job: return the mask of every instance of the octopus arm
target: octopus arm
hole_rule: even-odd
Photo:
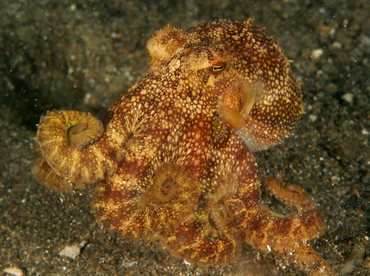
[[[298,266],[302,270],[307,272],[308,275],[312,276],[316,276],[329,275],[334,276],[338,274],[332,269],[330,265],[327,264],[326,260],[319,255],[313,248],[306,243],[302,242],[288,248],[284,248],[273,251],[278,255],[290,263]]]
[[[42,117],[38,126],[38,131],[36,139],[39,148],[48,166],[45,164],[38,162],[34,169],[34,173],[38,182],[51,183],[50,176],[47,171],[51,169],[55,174],[66,179],[66,184],[70,181],[79,183],[82,182],[94,182],[104,179],[107,171],[113,167],[112,162],[109,158],[109,154],[103,154],[104,147],[98,145],[103,135],[104,128],[101,122],[90,114],[76,111],[49,111],[47,115]],[[59,185],[65,188],[67,185]]]
[[[196,263],[200,265],[223,265],[233,261],[240,255],[240,242],[241,238],[239,230],[233,224],[232,217],[227,212],[225,202],[234,195],[237,194],[240,188],[245,192],[249,194],[254,200],[259,198],[259,189],[257,179],[257,172],[253,156],[245,147],[239,147],[242,142],[237,137],[233,136],[225,140],[223,138],[227,138],[229,134],[225,134],[225,137],[217,139],[216,137],[212,142],[219,149],[214,151],[209,155],[203,176],[201,177],[202,191],[197,204],[197,208],[192,216],[172,230],[162,234],[162,245],[170,250],[175,255],[183,258],[192,263]],[[246,183],[242,188],[239,184],[240,182]]]
[[[98,200],[93,204],[93,208],[99,211],[98,219],[113,229],[117,229],[122,236],[130,236],[134,238],[142,237],[156,232],[165,230],[179,224],[189,216],[194,210],[199,194],[199,184],[192,176],[187,168],[177,164],[165,163],[161,164],[160,162],[153,166],[143,166],[138,162],[134,161],[130,163],[124,163],[118,170],[116,174],[111,177],[109,183],[102,185],[97,188]],[[135,171],[144,171],[140,174],[136,174]]]
[[[69,192],[80,189],[82,190],[86,188],[85,183],[81,182],[73,182],[67,178],[63,177],[54,171],[49,165],[45,159],[41,157],[33,161],[32,173],[34,176],[37,182],[46,186],[52,190],[63,192]]]
[[[216,265],[225,265],[235,260],[240,254],[240,243],[237,234],[233,233],[233,231],[228,232],[218,233],[209,225],[208,216],[207,214],[196,213],[189,218],[190,219],[173,230],[165,233],[162,237],[161,245],[165,248],[170,250],[174,256],[183,258],[191,263],[196,263],[201,266]]]
[[[276,213],[270,210],[265,206],[261,204],[252,209],[242,207],[248,200],[249,195],[239,196],[240,200],[236,200],[232,202],[228,202],[229,213],[233,214],[234,221],[244,232],[245,240],[255,248],[264,249],[272,248],[278,250],[317,237],[322,234],[325,227],[325,223],[317,208],[310,202],[302,188],[296,185],[289,185],[272,178],[267,178],[265,185],[271,194],[274,195],[285,204],[290,205],[294,205],[298,211],[298,215],[291,215],[287,216]]]
[[[268,251],[273,251],[287,259],[292,263],[298,264],[303,270],[307,271],[312,275],[334,275],[332,269],[321,256],[316,253],[306,242],[322,234],[325,227],[325,223],[319,211],[311,201],[307,197],[307,195],[301,187],[296,185],[288,185],[282,182],[272,178],[267,178],[264,184],[269,192],[276,197],[286,205],[294,205],[298,211],[297,215],[293,215],[287,216],[275,213],[260,203],[256,208],[245,208],[247,196],[235,197],[230,198],[224,201],[228,214],[232,217],[233,221],[241,230],[241,235],[244,240],[255,248]]]

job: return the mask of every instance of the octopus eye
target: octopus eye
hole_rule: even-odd
[[[221,73],[225,68],[225,63],[221,61],[216,61],[218,62],[215,62],[211,65],[210,70],[212,75],[217,75]]]
[[[212,70],[214,71],[212,72],[218,72],[223,70],[224,66],[223,64],[219,66],[213,66]]]

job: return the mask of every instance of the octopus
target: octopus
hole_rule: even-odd
[[[262,252],[272,252],[310,275],[329,275],[335,273],[322,257],[311,248],[308,241],[321,235],[325,229],[325,222],[318,209],[309,199],[304,189],[297,185],[290,185],[268,176],[261,185],[253,152],[267,149],[281,142],[292,133],[303,112],[300,84],[292,72],[289,60],[273,38],[249,20],[242,22],[221,20],[215,22],[203,23],[187,30],[169,25],[155,32],[147,42],[147,51],[150,62],[149,72],[118,99],[101,121],[88,113],[76,111],[50,111],[40,119],[36,139],[37,145],[42,157],[36,160],[33,173],[37,181],[52,189],[66,192],[86,188],[88,183],[95,183],[96,200],[92,204],[98,220],[109,230],[116,231],[123,237],[140,238],[156,238],[161,245],[174,255],[201,266],[225,265],[236,260],[241,254],[241,245],[245,243]],[[262,188],[283,203],[296,209],[294,214],[285,215],[273,211],[262,203],[261,194]]]

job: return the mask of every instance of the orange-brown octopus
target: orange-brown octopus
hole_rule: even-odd
[[[102,122],[89,114],[76,111],[51,111],[40,119],[36,140],[43,157],[37,161],[33,171],[37,181],[53,189],[67,191],[84,187],[86,183],[97,182],[97,200],[93,203],[98,219],[110,229],[132,238],[159,237],[162,245],[175,255],[200,265],[223,265],[235,260],[240,253],[241,242],[246,242],[256,249],[276,252],[312,275],[335,274],[322,258],[306,242],[324,232],[325,224],[318,210],[299,186],[287,185],[272,178],[266,178],[264,185],[269,192],[285,204],[296,206],[297,214],[288,216],[275,213],[261,203],[261,190],[257,167],[252,152],[269,148],[291,134],[297,121],[303,113],[300,85],[290,69],[290,62],[272,37],[249,21],[237,22],[224,20],[199,25],[188,30],[167,26],[153,34],[147,44],[150,66],[149,72],[112,105]]]

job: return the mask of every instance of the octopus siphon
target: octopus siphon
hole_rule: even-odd
[[[85,188],[87,183],[95,183],[96,200],[92,204],[98,220],[110,230],[118,232],[122,237],[143,238],[158,237],[161,245],[174,255],[202,266],[226,265],[239,257],[243,241],[261,252],[271,252],[285,259],[310,275],[335,275],[331,267],[309,246],[308,241],[322,234],[325,229],[325,223],[320,213],[300,186],[286,184],[273,178],[266,178],[263,187],[285,205],[293,206],[298,212],[290,215],[278,214],[261,203],[261,185],[253,152],[268,149],[293,133],[294,126],[303,113],[300,84],[292,72],[289,61],[274,39],[262,29],[254,26],[250,20],[243,22],[221,20],[216,22],[204,23],[189,29],[167,26],[155,32],[146,44],[150,65],[148,73],[118,99],[110,108],[101,121],[90,114],[76,111],[50,111],[39,121],[36,142],[42,157],[36,160],[33,173],[37,181],[54,190],[64,191]]]

